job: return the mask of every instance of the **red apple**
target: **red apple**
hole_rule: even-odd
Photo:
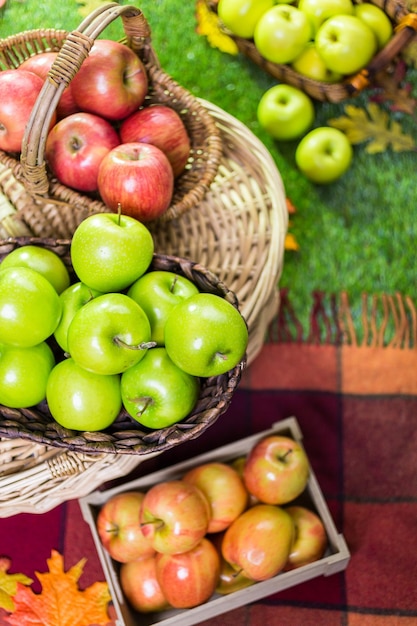
[[[294,537],[294,526],[291,516],[281,507],[265,504],[259,504],[252,507],[240,515],[229,527],[225,532],[222,543],[222,556],[235,570],[244,576],[253,580],[258,581],[269,579],[279,573],[287,563]]]
[[[293,520],[295,529],[295,537],[285,569],[290,570],[315,561],[321,558],[325,551],[327,543],[327,536],[323,522],[317,514],[304,506],[294,505],[286,507],[286,511],[290,514]]]
[[[31,114],[33,107],[43,86],[43,80],[36,74],[24,70],[12,69],[0,71],[0,149],[9,152],[20,152],[26,126]],[[54,112],[51,122],[51,126],[56,122],[56,115]]]
[[[30,71],[36,74],[45,80],[50,68],[55,60],[58,53],[51,51],[47,51],[27,58],[17,69]],[[57,119],[62,119],[62,118],[77,112],[80,110],[75,101],[72,94],[71,83],[65,89],[58,103],[56,111]]]
[[[139,519],[141,506],[144,496],[144,492],[133,492],[129,491],[118,494],[110,498],[101,508],[98,514],[96,525],[98,534],[103,546],[114,560],[123,563],[152,555],[156,552],[142,533]]]
[[[220,562],[220,572],[216,588],[216,592],[222,595],[226,595],[238,590],[252,585],[255,581],[246,577],[241,571],[236,571],[223,557],[221,548],[224,535],[224,530],[222,532],[211,534],[209,538],[219,554]]]
[[[283,504],[293,500],[305,490],[309,475],[309,462],[305,451],[301,444],[289,437],[278,435],[273,435],[265,437],[254,445],[248,454],[243,472],[243,477],[247,490],[262,502],[270,504]]]
[[[134,561],[122,564],[120,571],[120,584],[123,592],[131,606],[136,610],[142,613],[146,613],[165,610],[169,605],[163,593],[156,576],[156,560],[155,555]]]
[[[156,554],[156,575],[162,590],[170,605],[176,608],[183,609],[195,607],[207,601],[215,591],[220,572],[220,560],[217,550],[208,539],[204,538],[198,544],[188,552],[174,555],[170,554]]]
[[[122,213],[135,218],[143,222],[151,221],[161,216],[168,208],[172,199],[174,180],[172,168],[165,154],[158,148],[150,144],[140,143],[129,143],[120,145],[110,151],[103,159],[100,166],[98,176],[98,189],[103,201],[112,211],[117,212],[120,203]]]
[[[119,131],[122,143],[140,142],[153,144],[164,152],[171,164],[175,178],[183,172],[190,153],[190,139],[186,128],[179,114],[173,108],[160,104],[156,104],[139,110],[133,113],[122,122]]]
[[[224,530],[246,509],[248,502],[248,493],[241,478],[235,469],[225,463],[217,462],[207,462],[191,469],[183,476],[183,480],[195,485],[204,493],[211,507],[211,516],[207,532],[214,533]]]
[[[122,120],[142,105],[148,90],[148,80],[145,67],[139,57],[127,46],[119,42],[105,39],[97,39],[94,44],[88,56],[82,64],[71,83],[72,93],[77,104],[81,110],[99,115],[110,120]]]
[[[197,487],[181,480],[172,480],[159,483],[151,487],[146,493],[141,507],[140,518],[142,533],[157,552],[171,554],[175,554],[189,551],[198,544],[207,532],[210,516],[210,507],[205,497]]]
[[[47,138],[45,149],[45,156],[50,168],[59,181],[63,184],[79,191],[90,192],[96,191],[98,187],[98,174],[100,165],[106,154],[120,143],[118,134],[109,121],[91,113],[79,112],[66,117],[57,122],[50,131]]]

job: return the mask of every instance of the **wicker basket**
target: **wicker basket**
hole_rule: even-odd
[[[356,96],[366,88],[371,87],[376,75],[387,68],[394,59],[416,34],[417,28],[417,14],[410,13],[404,0],[365,0],[384,10],[395,26],[395,32],[389,43],[379,52],[375,56],[367,66],[355,75],[347,77],[343,82],[332,84],[311,79],[302,75],[294,70],[288,65],[271,63],[262,57],[256,48],[252,39],[246,39],[234,36],[229,31],[225,31],[235,42],[240,52],[250,59],[268,73],[279,81],[289,84],[302,90],[316,100],[337,103]],[[215,12],[218,2],[214,0],[207,0],[206,4],[211,11]],[[358,5],[363,0],[352,0]]]
[[[133,6],[109,3],[96,10],[72,33],[51,29],[29,31],[8,37],[0,42],[0,70],[15,68],[30,56],[47,51],[57,51],[58,55],[32,111],[23,142],[21,155],[9,155],[0,151],[0,162],[4,168],[11,168],[16,178],[24,183],[27,197],[22,207],[18,209],[18,217],[32,232],[48,236],[56,236],[69,237],[76,225],[91,213],[109,211],[99,198],[76,192],[61,184],[49,174],[44,158],[44,150],[51,118],[55,111],[57,102],[64,89],[76,74],[97,38],[109,23],[120,17],[123,24],[125,35],[123,42],[131,48],[145,64],[149,82],[149,92],[145,104],[159,103],[168,105],[179,113],[187,129],[191,144],[190,158],[184,171],[175,181],[172,203],[160,220],[167,221],[195,207],[207,191],[216,173],[221,156],[221,144],[219,133],[210,116],[198,100],[162,70],[151,44],[150,28],[142,12]]]

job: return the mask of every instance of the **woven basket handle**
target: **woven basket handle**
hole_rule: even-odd
[[[44,196],[48,194],[49,184],[44,157],[45,145],[52,118],[63,91],[69,84],[87,57],[96,39],[109,24],[121,16],[127,42],[132,49],[136,52],[145,50],[147,55],[146,62],[150,61],[159,66],[158,60],[150,45],[150,28],[141,10],[131,5],[122,6],[116,3],[109,3],[99,8],[93,12],[82,22],[77,30],[69,33],[50,70],[35,104],[25,130],[22,146],[20,161],[25,184],[29,193]]]

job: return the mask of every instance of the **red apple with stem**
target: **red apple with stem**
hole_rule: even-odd
[[[154,145],[163,151],[171,164],[175,178],[183,172],[190,153],[190,139],[186,128],[180,116],[175,110],[168,106],[160,104],[156,104],[141,109],[133,113],[122,122],[119,131],[122,143],[140,142]]]
[[[123,563],[120,569],[120,584],[123,592],[131,606],[141,613],[159,612],[170,607],[161,588],[156,576],[156,555],[152,556],[144,557],[139,560]]]
[[[40,76],[44,81],[58,53],[53,51],[47,51],[28,57],[18,68],[18,69],[32,72]],[[72,94],[71,83],[64,90],[58,103],[56,111],[57,119],[61,119],[80,110],[75,101]]]
[[[20,152],[25,129],[35,103],[42,88],[44,81],[37,75],[29,71],[14,69],[0,71],[0,149],[9,152]],[[54,111],[51,121],[51,128],[56,120],[56,115]]]
[[[123,214],[133,217],[142,222],[149,222],[163,215],[169,207],[173,195],[174,177],[172,168],[165,154],[158,148],[150,144],[140,143],[129,143],[119,145],[106,154],[101,163],[98,174],[98,190],[103,201],[112,211],[117,212],[120,206]]]
[[[217,550],[208,539],[204,538],[193,548],[187,552],[179,554],[156,554],[156,569],[157,579],[166,598],[171,606],[180,609],[192,608],[206,602],[215,591],[220,572],[220,560]]]
[[[140,509],[144,496],[143,492],[128,491],[120,493],[112,497],[103,504],[98,514],[96,525],[99,537],[103,546],[113,559],[121,563],[125,563],[134,560],[151,556],[155,554],[155,550],[144,536],[141,530],[139,519]]]
[[[210,518],[210,507],[204,495],[197,487],[181,480],[169,480],[156,484],[147,490],[141,507],[140,520],[142,532],[157,552],[169,554],[176,554],[189,551],[197,545],[206,534]]]
[[[271,435],[263,438],[255,444],[249,452],[243,471],[243,480],[249,492],[261,502],[271,504],[283,504],[292,501],[303,492],[307,484],[309,473],[309,464],[307,455],[303,447],[292,438],[281,435]]]
[[[294,523],[295,533],[295,537],[288,559],[285,569],[290,570],[315,561],[321,558],[325,551],[327,544],[327,537],[325,528],[323,523],[319,516],[313,511],[303,506],[297,505],[290,505],[285,509],[291,516]]]
[[[131,48],[119,42],[105,39],[97,39],[94,44],[88,56],[82,64],[71,83],[72,91],[76,103],[81,110],[99,115],[110,120],[122,120],[142,105],[148,90],[148,79],[144,65],[140,59]]]
[[[97,179],[100,165],[105,155],[120,143],[118,134],[110,123],[99,116],[84,112],[79,112],[66,117],[57,122],[50,131],[47,138],[45,150],[45,157],[53,173],[61,183],[78,191],[91,192],[96,191],[98,187]]]

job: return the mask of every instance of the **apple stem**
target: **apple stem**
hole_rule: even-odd
[[[118,203],[117,208],[118,222],[118,226],[122,225],[121,224],[121,218],[122,212],[121,203]]]
[[[240,569],[235,571],[235,572],[232,573],[232,578],[237,578],[241,573],[242,575],[243,569],[244,568],[240,568]]]
[[[139,344],[134,345],[130,345],[125,342],[119,337],[115,336],[117,337],[114,337],[113,341],[117,346],[122,347],[123,347],[134,350],[145,350],[156,347],[157,343],[153,341],[146,342],[142,342]]]
[[[132,400],[133,403],[137,405],[137,411],[136,415],[139,417],[143,415],[147,408],[154,403],[153,398],[149,396],[145,396],[143,397],[139,397]]]
[[[176,284],[178,280],[178,276],[176,274],[175,276],[170,287],[170,292],[173,293],[174,293]]]
[[[153,521],[144,522],[140,523],[140,525],[141,528],[145,527],[154,526],[156,531],[164,526],[164,521],[160,519],[156,519]]]
[[[288,449],[283,455],[279,455],[278,458],[280,461],[284,462],[288,459],[287,458],[293,451],[292,449]]]

